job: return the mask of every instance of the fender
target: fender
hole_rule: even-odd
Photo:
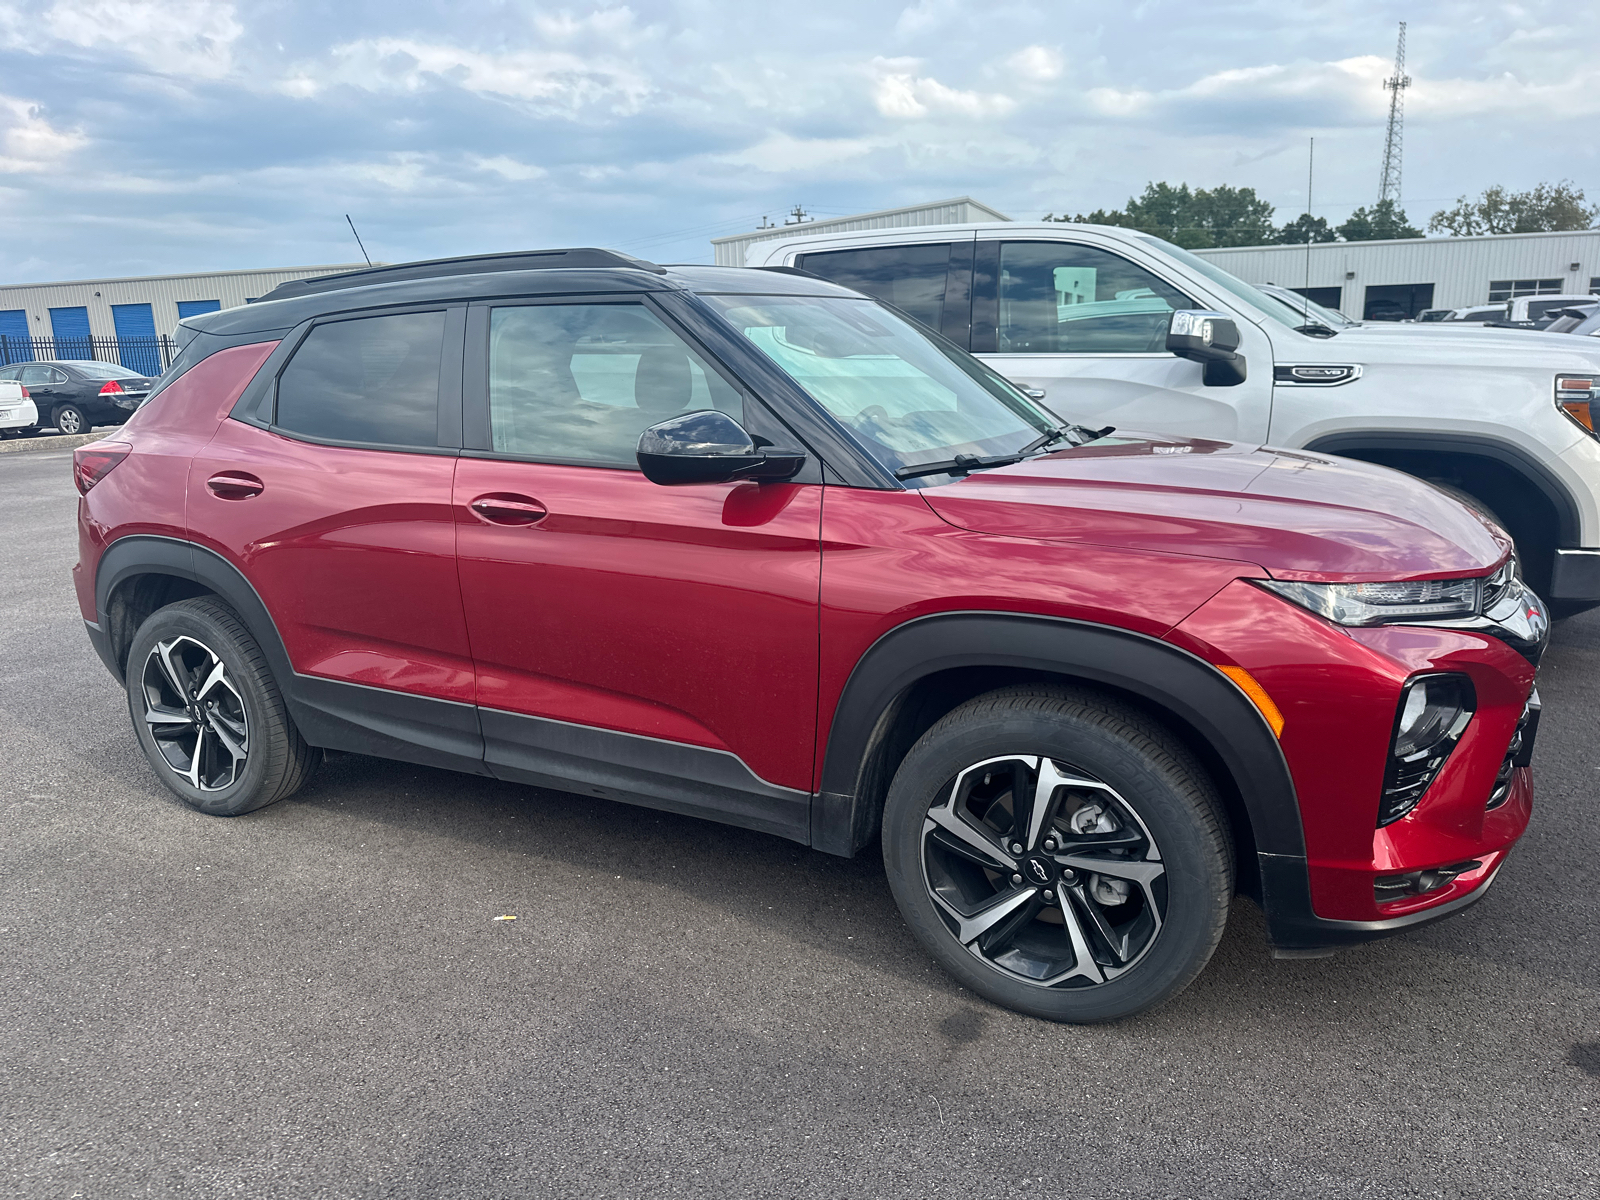
[[[1116,688],[1153,703],[1185,723],[1214,749],[1239,790],[1260,854],[1304,859],[1305,846],[1296,793],[1287,763],[1266,720],[1237,686],[1216,668],[1195,655],[1153,637],[1089,622],[994,612],[956,612],[916,618],[884,634],[862,656],[845,685],[829,732],[819,794],[813,804],[812,846],[837,854],[852,855],[874,836],[887,780],[870,779],[873,754],[902,699],[917,681],[955,668],[1002,667],[1054,673]]]
[[[232,563],[212,550],[179,539],[134,534],[114,542],[101,554],[95,573],[97,629],[89,631],[98,651],[120,681],[123,677],[122,646],[113,645],[113,632],[105,627],[110,599],[119,585],[136,575],[163,574],[191,581],[218,595],[234,610],[261,648],[295,723],[310,745],[488,775],[477,709],[472,705],[331,680],[296,673],[272,616],[251,583]]]
[[[1396,431],[1335,432],[1315,439],[1303,448],[1310,451],[1340,455],[1352,455],[1364,451],[1453,452],[1486,458],[1512,468],[1550,502],[1557,515],[1558,525],[1557,546],[1581,546],[1581,528],[1578,508],[1564,484],[1543,464],[1519,447],[1509,443],[1471,434]]]

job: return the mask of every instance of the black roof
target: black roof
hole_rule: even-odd
[[[255,303],[188,318],[181,324],[204,333],[227,336],[287,330],[314,316],[386,306],[535,295],[627,293],[687,290],[701,293],[855,295],[847,289],[801,272],[696,265],[664,266],[594,247],[465,257],[400,264],[284,283]]]

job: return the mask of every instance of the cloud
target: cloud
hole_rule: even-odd
[[[750,147],[731,155],[723,156],[721,160],[733,164],[753,167],[765,172],[798,172],[811,171],[859,158],[885,146],[886,140],[871,138],[804,139],[777,132]]]
[[[1059,49],[1032,44],[1009,56],[1002,64],[1011,74],[1031,82],[1042,83],[1055,81],[1064,75],[1064,57]]]
[[[342,85],[373,92],[419,93],[432,90],[455,88],[483,96],[523,103],[538,114],[574,117],[594,108],[619,116],[637,112],[653,89],[649,78],[634,64],[608,57],[588,57],[568,51],[530,50],[489,53],[462,48],[454,45],[401,38],[364,39],[335,46],[323,64],[303,65],[279,83],[280,91],[297,98],[310,99],[331,86]]]
[[[1006,95],[961,90],[949,87],[931,77],[920,77],[915,74],[916,60],[878,58],[872,64],[878,76],[872,91],[873,99],[879,113],[890,118],[913,119],[931,116],[954,116],[972,118],[1002,116],[1016,107],[1016,102]]]
[[[1104,87],[1090,89],[1085,97],[1096,113],[1113,118],[1151,118],[1164,113],[1218,109],[1232,111],[1243,105],[1265,110],[1282,107],[1286,101],[1304,102],[1319,110],[1329,124],[1341,124],[1353,118],[1364,119],[1388,106],[1380,82],[1391,68],[1387,61],[1375,56],[1361,56],[1332,62],[1239,67],[1209,73],[1180,88],[1153,91]]]
[[[37,16],[39,29],[57,42],[85,49],[105,49],[131,57],[153,72],[198,79],[221,79],[233,72],[233,46],[244,31],[232,3],[207,0],[57,0]]]
[[[62,130],[49,123],[38,105],[23,99],[0,95],[0,173],[39,173],[57,169],[75,151],[89,140],[79,129]]]

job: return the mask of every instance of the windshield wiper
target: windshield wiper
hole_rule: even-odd
[[[898,468],[894,473],[897,479],[907,479],[939,474],[964,475],[976,470],[1012,465],[1019,462],[1045,447],[1071,435],[1079,435],[1081,439],[1073,444],[1081,445],[1105,436],[1114,431],[1114,427],[1105,427],[1096,431],[1073,423],[1046,432],[1017,451],[1005,455],[987,456],[958,455],[950,459]]]

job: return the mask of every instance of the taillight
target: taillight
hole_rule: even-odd
[[[106,382],[98,392],[102,395],[124,393],[124,389],[118,380],[113,379]]]
[[[31,399],[31,394],[25,386],[21,386],[21,396],[25,399]]]
[[[1563,412],[1592,435],[1596,433],[1595,414],[1592,409],[1593,402],[1600,398],[1600,377],[1559,374],[1556,379],[1556,403]]]
[[[85,494],[131,453],[131,444],[101,441],[77,448],[73,455],[73,472],[76,485],[81,494]]]

